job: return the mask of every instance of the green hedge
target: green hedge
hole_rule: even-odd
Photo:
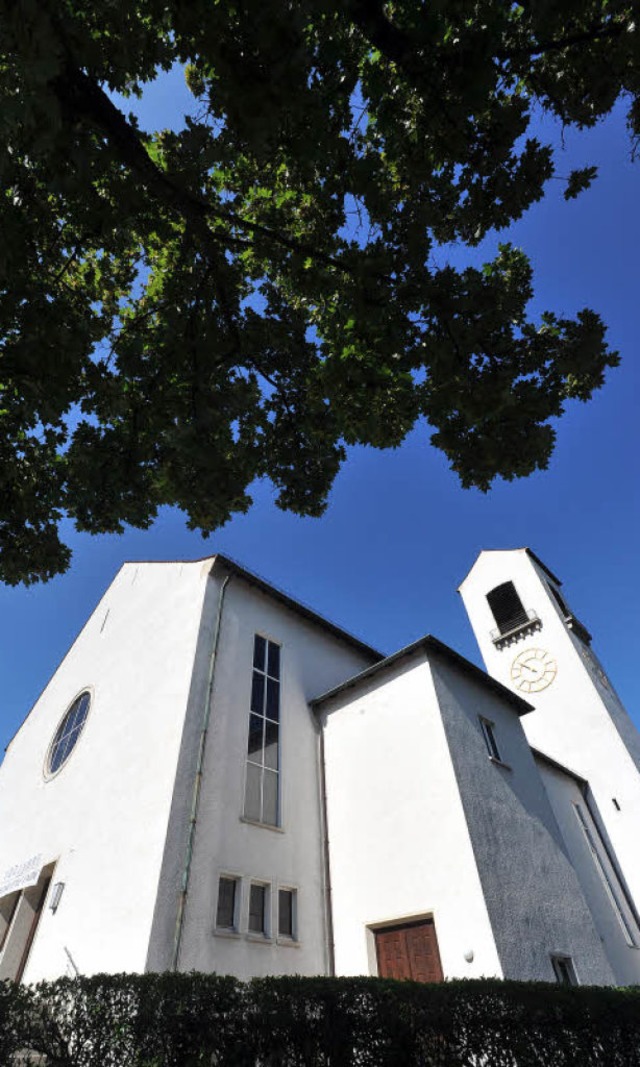
[[[256,979],[246,985],[233,978],[193,973],[189,975],[122,975],[62,980],[29,988],[0,983],[0,1066],[44,1062],[50,1067],[338,1067],[586,1067],[640,1067],[640,989],[566,988],[550,985],[481,980],[427,985],[368,978],[336,979],[291,977]]]

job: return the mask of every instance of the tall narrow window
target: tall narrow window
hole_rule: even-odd
[[[249,932],[267,935],[266,909],[267,899],[267,886],[253,883],[250,888],[249,915],[249,921],[248,926]]]
[[[219,880],[218,899],[216,921],[216,926],[221,929],[227,929],[231,930],[236,929],[237,925],[236,918],[238,881],[234,878],[222,877]]]
[[[288,889],[280,889],[278,895],[278,935],[284,938],[295,939],[295,891]]]
[[[274,826],[279,822],[279,730],[280,710],[280,646],[257,634],[254,639],[253,668],[248,740],[244,813],[246,818]]]
[[[480,723],[486,747],[490,757],[501,762],[502,762],[495,735],[494,728],[494,724],[488,720],[480,717]]]
[[[508,581],[490,591],[487,595],[487,600],[501,634],[505,634],[524,625],[530,620],[512,581]]]
[[[609,873],[592,829],[580,804],[574,803],[574,809],[588,846],[610,902],[622,929],[627,944],[631,947],[637,947],[637,941],[618,894],[614,870]]]

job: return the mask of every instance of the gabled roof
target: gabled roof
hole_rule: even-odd
[[[550,766],[554,769],[573,779],[581,787],[588,785],[588,781],[583,777],[565,766],[541,751],[531,746],[531,751],[535,759],[540,761]]]
[[[555,575],[533,551],[529,548],[525,546],[524,550],[541,568],[557,585],[562,585],[562,581]]]
[[[410,656],[421,649],[428,654],[436,654],[447,660],[449,664],[489,689],[511,704],[520,716],[535,709],[534,707],[481,669],[432,635],[426,635],[328,691],[309,701],[315,711],[323,704],[337,695],[351,688],[355,688],[394,665],[403,658]]]
[[[220,553],[192,560],[164,560],[126,561],[131,564],[152,564],[163,565],[179,563],[202,563],[211,562],[210,574],[219,566],[286,606],[295,612],[376,661],[383,659],[384,654],[350,633],[266,580],[248,569],[232,558]]]
[[[473,564],[457,587],[458,592],[475,566],[481,555],[491,552],[525,552],[547,575],[555,583],[559,586],[563,583],[528,546],[511,549],[484,549],[479,553]]]
[[[384,658],[384,654],[370,646],[355,636],[324,617],[309,607],[247,569],[231,558],[217,553],[213,559],[211,571],[221,567],[284,605],[301,616],[330,633],[335,637],[355,648],[377,662]]]

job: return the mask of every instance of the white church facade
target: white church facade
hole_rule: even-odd
[[[460,588],[488,674],[430,635],[387,658],[222,555],[189,563],[125,563],[12,741],[0,769],[0,977],[29,982],[77,973],[195,970],[240,976],[291,974],[383,975],[429,981],[479,976],[616,985],[640,984],[640,738],[591,648],[590,634],[570,610],[554,574],[528,549],[483,552]]]

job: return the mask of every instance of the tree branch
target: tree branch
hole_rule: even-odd
[[[596,24],[587,30],[570,34],[556,40],[542,41],[528,47],[500,50],[496,50],[496,57],[501,60],[520,58],[534,58],[544,55],[549,52],[561,51],[598,40],[613,39],[620,36],[627,31],[629,24],[626,20],[605,24]]]
[[[191,191],[179,185],[169,177],[153,162],[138,134],[95,80],[69,62],[64,73],[54,81],[53,88],[61,103],[75,115],[86,120],[101,131],[129,169],[138,176],[152,195],[172,211],[188,221],[209,250],[213,241],[246,246],[239,238],[215,234],[208,225],[209,219],[216,219],[261,236],[292,251],[314,258],[325,265],[344,271],[343,264],[304,242],[298,241],[254,221],[245,219],[235,213],[218,208]]]
[[[444,106],[441,92],[429,80],[427,76],[429,66],[424,56],[417,52],[411,37],[387,18],[383,4],[378,0],[348,0],[346,6],[355,24],[360,31],[386,59],[392,61],[404,75],[409,83],[421,94],[428,87],[431,100],[452,127],[456,126],[453,118]]]

